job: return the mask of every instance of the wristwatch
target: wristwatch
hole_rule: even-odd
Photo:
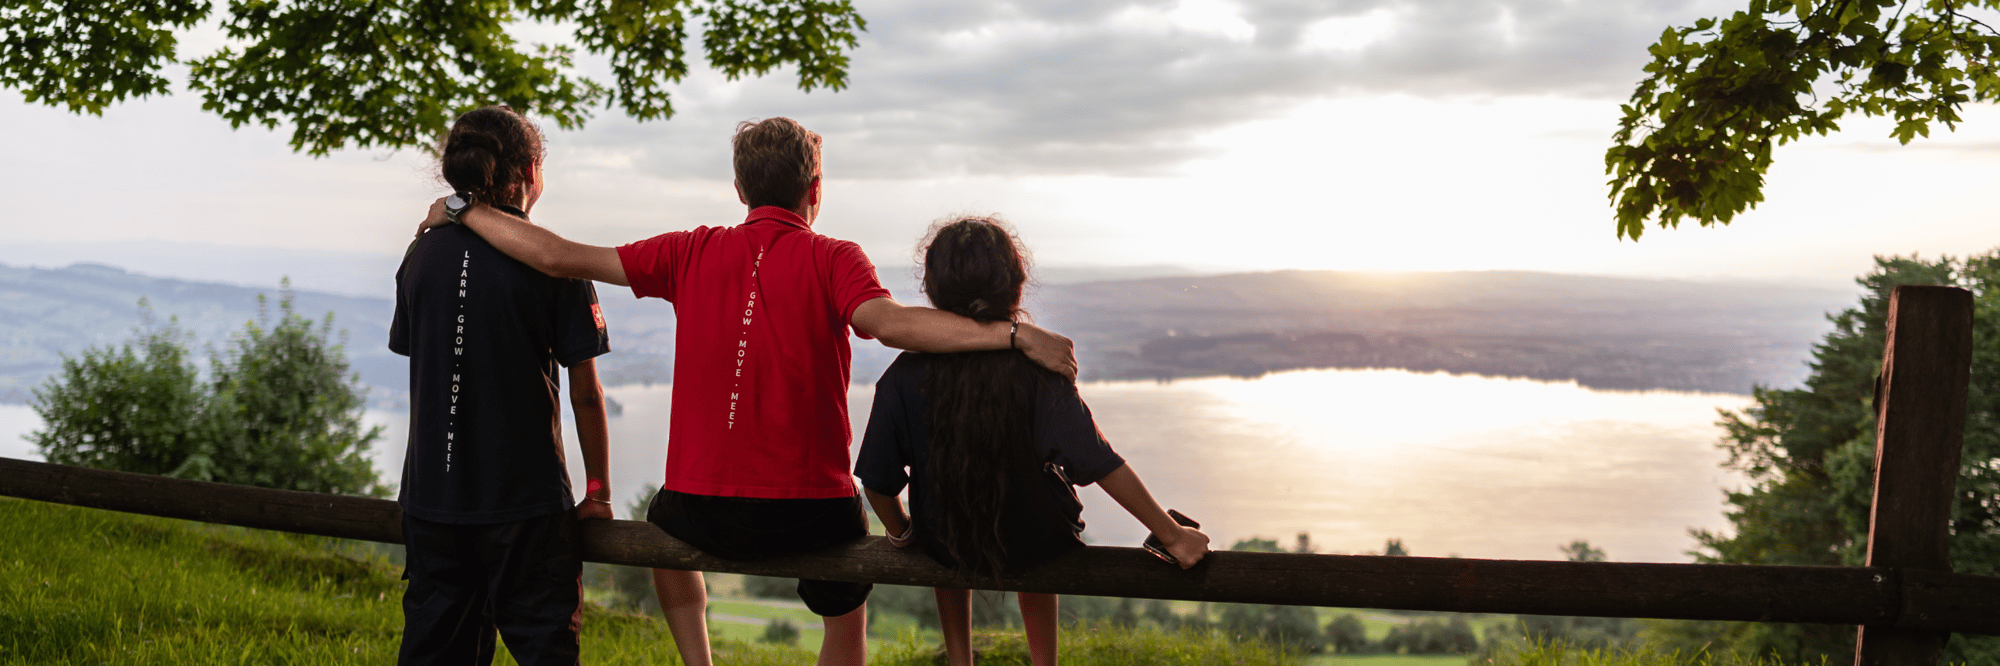
[[[472,194],[455,192],[444,200],[448,222],[455,224],[460,223],[460,215],[470,208],[473,202]]]

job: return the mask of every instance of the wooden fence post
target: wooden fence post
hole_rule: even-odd
[[[1877,425],[1874,492],[1866,566],[1887,569],[1893,577],[1905,570],[1948,572],[1947,529],[1960,463],[1971,357],[1973,300],[1970,291],[1951,287],[1896,286],[1889,303],[1887,340],[1876,395]],[[1881,625],[1863,625],[1857,630],[1856,666],[1933,666],[1939,662],[1948,632]]]

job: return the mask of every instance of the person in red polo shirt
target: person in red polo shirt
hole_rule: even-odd
[[[503,252],[551,276],[584,278],[631,287],[636,297],[657,297],[673,303],[678,321],[666,479],[646,517],[668,533],[718,558],[753,559],[818,549],[867,535],[867,521],[850,472],[846,387],[849,381],[848,330],[898,349],[938,353],[1019,348],[1036,362],[1073,380],[1077,371],[1071,340],[1027,322],[981,322],[930,308],[904,306],[891,299],[859,245],[817,234],[812,228],[821,204],[820,137],[787,117],[740,124],[732,140],[736,190],[749,211],[743,224],[668,233],[613,249],[576,243],[483,203],[448,211],[443,198],[433,205],[422,230],[459,220]],[[865,599],[872,585],[808,580],[799,583],[800,597],[826,621],[820,664],[865,663]],[[700,572],[655,570],[656,588],[683,659],[692,666],[710,664],[704,613],[706,597]]]

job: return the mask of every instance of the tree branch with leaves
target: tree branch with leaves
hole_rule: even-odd
[[[1823,135],[1839,130],[1839,121],[1851,113],[1896,120],[1891,136],[1905,144],[1939,124],[1954,130],[1966,102],[2000,100],[2000,78],[1993,59],[2000,54],[2000,34],[1990,25],[1966,14],[1967,9],[2000,9],[2000,0],[1752,0],[1747,8],[1723,19],[1705,18],[1688,27],[1669,27],[1649,50],[1653,58],[1627,104],[1606,160],[1619,237],[1638,240],[1650,220],[1668,229],[1689,218],[1704,226],[1726,223],[1763,201],[1764,177],[1772,163],[1772,148],[1812,134]]]
[[[231,0],[219,24],[231,45],[182,61],[178,38],[215,13],[209,0],[24,0],[0,6],[0,85],[21,91],[27,101],[94,115],[123,100],[173,93],[168,66],[187,64],[187,88],[202,95],[203,107],[237,126],[292,127],[291,148],[318,156],[343,148],[427,146],[457,112],[488,103],[504,104],[571,130],[582,126],[595,106],[616,109],[641,121],[673,116],[669,86],[687,76],[686,45],[690,21],[701,25],[706,62],[732,80],[793,65],[801,90],[845,88],[850,51],[867,24],[847,0]],[[506,29],[525,20],[573,27],[574,44],[522,44]],[[575,72],[576,50],[609,57],[612,79],[607,83]]]

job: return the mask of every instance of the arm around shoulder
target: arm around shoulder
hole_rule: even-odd
[[[1019,348],[1038,364],[1073,380],[1077,374],[1073,343],[1067,338],[1030,323],[1016,323],[1002,321],[982,322],[934,308],[906,306],[886,297],[870,299],[856,308],[850,322],[853,327],[893,348],[930,353],[949,353]]]
[[[465,225],[507,255],[551,276],[566,278],[581,278],[623,286],[630,286],[616,248],[589,245],[571,241],[523,219],[484,205],[475,205],[460,216]]]

